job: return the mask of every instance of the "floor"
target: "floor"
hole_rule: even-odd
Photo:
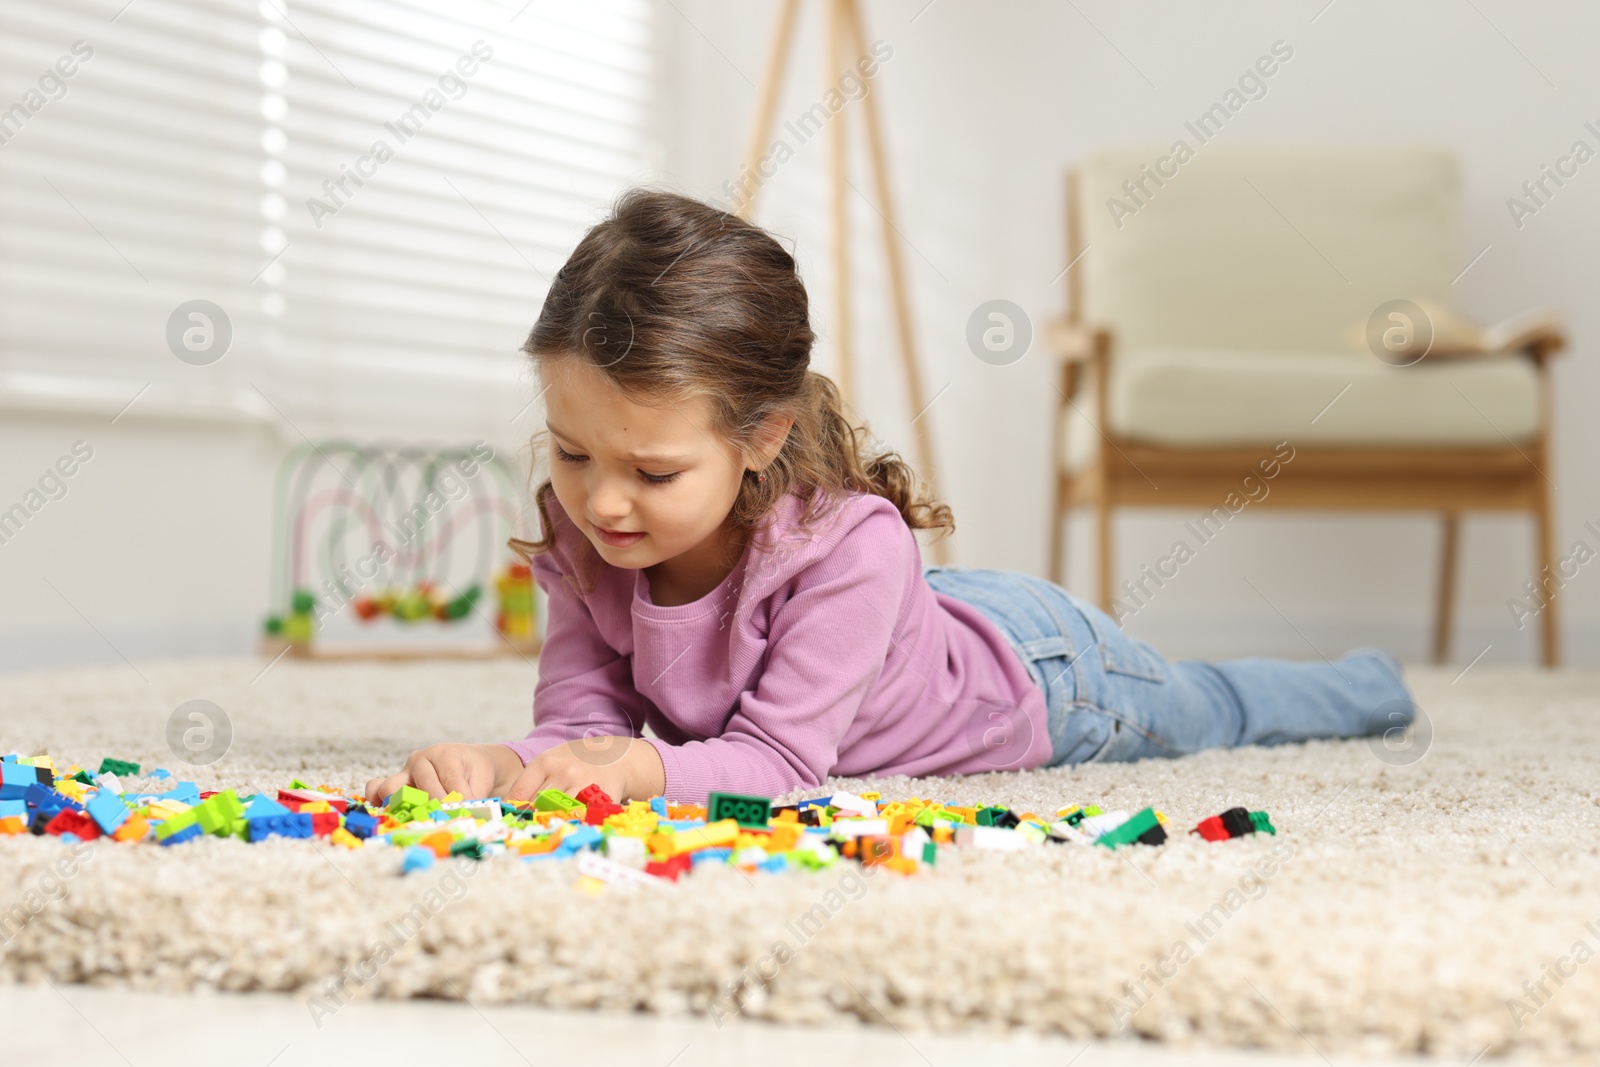
[[[1323,1063],[1357,1063],[1372,1067],[1466,1066],[1453,1059],[1339,1056],[1329,1061],[1308,1046],[1301,1055],[1182,1048],[1146,1042],[1079,1042],[1021,1033],[947,1035],[868,1026],[794,1027],[734,1020],[719,1027],[708,1020],[474,1005],[433,1001],[353,1001],[317,1026],[301,999],[277,995],[192,995],[141,993],[92,987],[43,985],[0,987],[0,1018],[31,1021],[25,1030],[9,1028],[3,1043],[7,1062],[63,1055],[63,1035],[72,1035],[70,1057],[77,1062],[145,1064],[259,1067],[347,1062],[380,1063],[385,1055],[403,1056],[406,1062],[470,1063],[477,1067],[560,1064],[646,1067],[785,1067],[819,1062],[897,1067],[1165,1067],[1181,1064],[1197,1067],[1311,1067]],[[1495,1065],[1541,1062],[1522,1059],[1493,1059]]]

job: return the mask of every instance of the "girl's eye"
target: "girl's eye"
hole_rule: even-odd
[[[676,472],[664,475],[658,475],[639,470],[640,478],[651,485],[664,485],[673,482],[680,476],[682,472]],[[557,460],[568,463],[579,463],[586,462],[590,457],[569,453],[558,444],[552,443],[552,447]]]

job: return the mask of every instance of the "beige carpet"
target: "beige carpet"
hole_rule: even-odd
[[[428,997],[817,1020],[844,1013],[902,1028],[1021,1026],[1085,1037],[1136,1034],[1164,1041],[1314,1050],[1422,1051],[1470,1058],[1480,1053],[1600,1054],[1600,857],[1600,675],[1487,669],[1480,664],[1451,686],[1455,672],[1409,672],[1435,734],[1428,753],[1410,766],[1383,762],[1364,741],[1211,753],[1188,759],[953,780],[850,782],[848,786],[1045,811],[1070,800],[1132,809],[1153,802],[1179,829],[1233,804],[1270,811],[1281,835],[1212,845],[1180,834],[1165,847],[1117,851],[1049,845],[1023,854],[947,853],[937,870],[918,875],[743,876],[729,869],[701,869],[680,885],[639,892],[578,893],[572,864],[499,862],[400,878],[395,853],[348,853],[302,842],[203,841],[173,849],[102,845],[65,879],[51,872],[70,850],[53,839],[0,839],[0,924],[26,913],[19,933],[0,925],[0,978],[296,992],[321,1017],[349,996]],[[119,668],[0,677],[0,747],[90,763],[108,755],[181,769],[163,740],[170,711],[192,697],[213,700],[230,714],[236,738],[226,758],[188,774],[205,787],[284,784],[291,776],[355,788],[428,740],[509,738],[526,728],[533,673],[527,664],[328,667],[231,661]]]

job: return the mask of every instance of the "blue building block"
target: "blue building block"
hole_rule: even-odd
[[[135,794],[129,793],[124,795],[127,800],[134,803],[146,803],[154,801],[179,801],[192,806],[200,804],[200,791],[196,783],[179,781],[171,790],[163,792],[141,793]]]
[[[169,846],[193,839],[200,836],[203,832],[202,828],[196,822],[158,841],[163,846]]]
[[[26,802],[19,798],[12,800],[0,800],[0,819],[15,817],[28,818],[28,812]]]
[[[662,818],[666,818],[669,814],[667,802],[664,797],[658,796],[649,801],[651,811]]]
[[[584,849],[593,849],[601,842],[603,836],[599,828],[589,825],[582,825],[566,836],[554,851],[563,855],[570,855]]]
[[[380,820],[369,813],[360,811],[352,811],[347,813],[344,819],[345,829],[354,836],[358,838],[370,838],[379,824]]]
[[[54,782],[48,770],[13,762],[0,764],[0,799],[8,800],[22,798],[30,788],[39,785],[49,788]]]
[[[52,816],[63,810],[83,811],[82,805],[49,787],[36,782],[24,791],[23,798],[27,807],[32,810]]]
[[[725,863],[732,852],[732,848],[720,847],[697,849],[687,854],[691,857],[691,863],[696,866],[704,862],[711,861]]]
[[[273,799],[262,794],[257,794],[246,807],[244,815],[247,821],[253,819],[290,814],[290,810]]]
[[[786,855],[781,853],[770,856],[758,865],[758,869],[771,873],[778,873],[788,869],[789,863]]]
[[[166,768],[156,768],[146,772],[145,777],[160,779],[169,779],[173,776]]]
[[[128,818],[129,810],[119,795],[107,789],[100,789],[85,803],[85,810],[106,835],[113,834]]]
[[[314,836],[312,817],[308,814],[289,813],[281,815],[269,815],[257,818],[247,818],[248,837],[250,842],[255,843],[272,836],[280,836],[288,838],[310,838]]]
[[[436,859],[435,853],[431,849],[420,846],[411,846],[405,850],[402,873],[410,873],[414,871],[425,870],[434,866]]]

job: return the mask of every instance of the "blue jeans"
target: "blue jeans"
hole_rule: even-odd
[[[1310,739],[1370,735],[1409,725],[1416,714],[1397,661],[1381,649],[1357,649],[1333,662],[1298,662],[1256,657],[1226,662],[1167,661],[1146,644],[1127,636],[1109,615],[1046,580],[1015,572],[981,569],[926,567],[923,574],[934,590],[970,604],[998,626],[1045,695],[1053,753],[1047,766],[1182,755],[1213,747],[1280,744]]]

